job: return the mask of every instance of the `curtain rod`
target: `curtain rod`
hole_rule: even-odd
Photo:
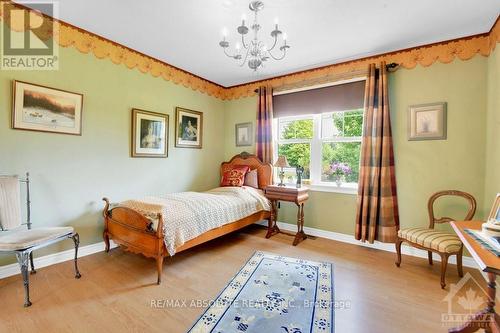
[[[395,70],[399,65],[399,64],[393,62],[393,63],[386,64],[386,69],[390,72]],[[257,88],[253,91],[256,93],[258,93],[259,89]]]

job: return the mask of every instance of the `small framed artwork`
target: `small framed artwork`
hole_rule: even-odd
[[[146,111],[138,109],[132,109],[132,157],[168,157],[168,132],[169,116],[165,114]]]
[[[445,140],[447,135],[446,131],[447,113],[445,101],[439,103],[426,104],[410,106],[408,114],[408,140]]]
[[[13,86],[12,128],[16,129],[36,131],[77,135],[81,135],[82,131],[82,118],[83,98],[82,94],[67,91],[34,84],[15,80]]]
[[[203,122],[203,116],[202,112],[195,111],[179,107],[176,107],[176,139],[175,146],[185,148],[202,148]]]
[[[499,225],[500,225],[500,194],[499,192],[496,196],[496,197],[491,210],[487,221],[492,224]]]
[[[253,143],[253,126],[252,122],[248,122],[246,123],[240,123],[235,125],[235,134],[236,146],[251,146]]]

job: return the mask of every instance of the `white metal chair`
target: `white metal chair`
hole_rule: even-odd
[[[0,232],[0,252],[15,253],[18,262],[20,266],[24,284],[25,292],[25,299],[24,306],[28,307],[32,304],[30,300],[29,291],[29,265],[28,260],[31,264],[31,275],[36,273],[33,261],[33,251],[35,250],[69,238],[73,239],[75,248],[74,266],[75,268],[75,278],[79,279],[81,275],[78,269],[77,260],[79,241],[79,235],[74,231],[73,227],[51,227],[31,229],[31,216],[30,185],[29,172],[24,180],[16,176],[0,176],[0,223],[1,231],[8,231],[2,236]],[[26,223],[21,223],[21,206],[20,183],[26,183],[26,204],[27,210]],[[27,225],[27,229],[17,230],[23,224]]]

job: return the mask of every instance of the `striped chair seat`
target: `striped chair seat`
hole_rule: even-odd
[[[409,228],[409,229],[398,230],[398,236],[403,239],[408,241],[419,245],[423,247],[435,250],[439,252],[449,253],[453,253],[459,251],[462,245],[462,243],[456,235],[440,231],[434,229],[422,228]]]

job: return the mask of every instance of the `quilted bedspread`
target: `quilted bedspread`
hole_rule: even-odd
[[[220,187],[204,192],[187,192],[175,193],[158,196],[149,196],[139,200],[133,200],[123,201],[120,205],[136,210],[151,220],[155,231],[158,224],[157,216],[161,212],[163,219],[163,227],[164,241],[168,252],[171,256],[175,254],[177,248],[181,246],[186,242],[210,230],[241,219],[263,210],[270,211],[270,205],[262,191],[251,187],[244,186],[242,187]]]

